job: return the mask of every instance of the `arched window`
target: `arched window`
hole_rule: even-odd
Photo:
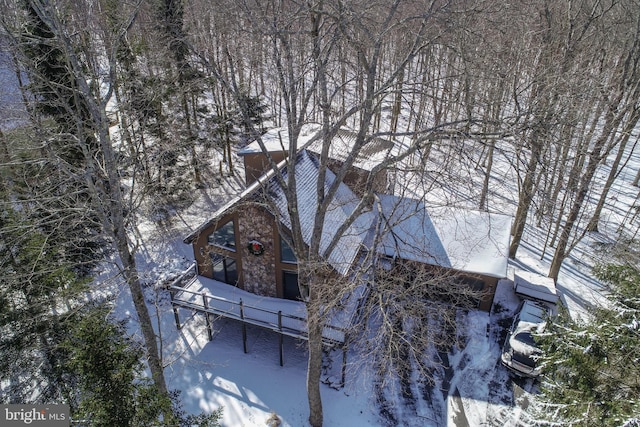
[[[280,261],[286,263],[297,264],[297,259],[293,250],[289,245],[284,238],[280,237]]]
[[[228,250],[236,252],[235,230],[234,223],[235,221],[231,220],[219,227],[212,233],[208,237],[207,241],[209,245],[221,247]]]

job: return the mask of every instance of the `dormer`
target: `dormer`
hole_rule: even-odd
[[[361,195],[364,184],[375,167],[385,160],[393,148],[393,141],[378,138],[374,138],[365,145],[345,177],[344,183],[348,186],[357,194]],[[248,186],[255,182],[264,174],[270,170],[269,160],[256,140],[238,152],[238,155],[242,157],[244,162],[246,186]],[[356,140],[356,133],[345,129],[340,129],[332,140],[328,153],[329,161],[327,167],[333,172],[337,174],[349,154],[352,150]],[[277,128],[266,132],[261,138],[267,152],[277,165],[287,157],[289,147],[289,141],[287,129]],[[322,140],[318,138],[314,139],[320,129],[319,125],[309,124],[302,128],[298,141],[299,149],[304,149],[312,155],[319,157],[322,151]],[[374,192],[385,192],[388,185],[387,170],[380,170],[374,178]]]
[[[255,182],[270,169],[268,158],[261,148],[258,142],[253,142],[237,152],[237,155],[243,158],[245,175],[245,183],[247,187]],[[269,155],[273,158],[274,162],[278,164],[286,158],[289,147],[289,140],[287,131],[283,128],[277,128],[271,130],[264,134],[261,138]]]

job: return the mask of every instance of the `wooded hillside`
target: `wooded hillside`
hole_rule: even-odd
[[[258,139],[267,127],[287,128],[293,155],[302,125],[313,122],[321,124],[321,138],[327,145],[341,127],[356,133],[354,148],[336,176],[336,185],[317,193],[318,212],[310,245],[304,244],[296,217],[295,174],[274,172],[278,183],[287,191],[293,245],[309,300],[310,372],[309,392],[311,425],[323,424],[318,385],[321,341],[312,338],[321,328],[321,307],[331,306],[328,296],[314,293],[316,272],[321,268],[320,238],[328,205],[358,154],[375,138],[397,140],[403,148],[379,166],[418,180],[423,189],[443,188],[456,195],[445,203],[514,215],[510,256],[516,257],[528,227],[544,238],[544,252],[553,256],[548,276],[557,279],[563,263],[587,232],[601,232],[608,241],[633,241],[640,227],[637,205],[640,170],[623,183],[633,199],[629,212],[612,209],[610,189],[637,145],[640,114],[640,5],[634,0],[527,1],[329,0],[304,1],[104,0],[27,0],[0,4],[2,49],[12,57],[29,122],[0,136],[0,248],[3,273],[14,284],[45,273],[58,284],[32,292],[32,287],[4,286],[0,302],[18,317],[15,300],[42,304],[43,294],[63,292],[92,276],[95,265],[113,254],[133,297],[155,386],[168,397],[159,342],[146,308],[135,255],[139,242],[134,232],[137,216],[166,222],[194,200],[195,189],[210,187],[233,172],[233,148]],[[374,191],[366,182],[360,206],[343,228],[368,206]],[[506,176],[516,176],[516,193],[502,191]],[[50,256],[53,273],[38,270]],[[27,230],[33,237],[24,241],[16,230]],[[73,279],[57,280],[53,274],[73,275]],[[75,308],[77,294],[66,303]]]

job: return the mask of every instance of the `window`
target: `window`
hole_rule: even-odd
[[[473,299],[470,295],[462,304],[472,307],[478,307],[481,302],[481,297],[485,284],[483,280],[473,277],[463,276],[457,278],[456,283],[467,287],[476,293],[479,296]]]
[[[280,258],[281,262],[291,263],[293,264],[297,263],[297,259],[293,250],[288,244],[284,238],[280,237]]]
[[[483,290],[485,285],[484,281],[480,279],[472,277],[461,277],[457,280],[461,283],[468,286],[473,290],[479,292]]]
[[[283,298],[291,300],[300,300],[301,297],[298,285],[298,276],[297,272],[289,271],[283,271]]]
[[[215,231],[208,236],[208,244],[222,247],[229,250],[234,251],[236,250],[234,221],[229,221],[220,227]]]
[[[211,253],[213,275],[213,279],[232,285],[237,285],[238,273],[235,259],[218,254]]]

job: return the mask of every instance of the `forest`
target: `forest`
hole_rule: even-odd
[[[610,190],[635,153],[640,115],[640,4],[635,0],[496,1],[492,0],[212,0],[5,0],[0,3],[0,50],[6,57],[19,89],[21,120],[0,133],[0,263],[3,279],[0,292],[0,366],[3,403],[66,401],[78,417],[90,417],[93,425],[144,425],[161,420],[171,426],[197,422],[179,410],[179,397],[165,383],[161,340],[148,309],[136,255],[142,244],[135,225],[142,219],[168,225],[204,191],[234,177],[235,150],[261,138],[268,128],[287,128],[292,155],[304,124],[318,123],[325,161],[329,143],[341,128],[355,132],[355,143],[333,185],[317,194],[318,209],[310,244],[305,243],[297,215],[295,173],[282,173],[270,158],[275,177],[287,194],[292,240],[307,301],[309,335],[307,388],[310,426],[324,424],[320,388],[323,310],[338,303],[331,287],[322,291],[318,277],[336,241],[321,249],[324,219],[338,186],[361,151],[379,137],[400,142],[400,148],[380,165],[419,187],[431,202],[513,215],[509,256],[515,260],[530,230],[535,230],[550,268],[543,273],[557,280],[567,259],[586,236],[596,236],[628,256],[615,262],[636,268],[640,169],[626,179],[627,192],[634,195],[623,210],[616,207]],[[130,292],[142,339],[134,340],[110,313],[108,299],[87,300],[86,293],[102,285],[97,271],[105,262],[116,266],[118,279]],[[373,183],[366,181],[358,207],[340,228],[343,233],[373,199]],[[379,357],[386,361],[404,357],[396,348]],[[215,414],[199,415],[201,424],[218,422]],[[100,348],[78,344],[105,339]],[[134,382],[148,366],[150,377]]]

